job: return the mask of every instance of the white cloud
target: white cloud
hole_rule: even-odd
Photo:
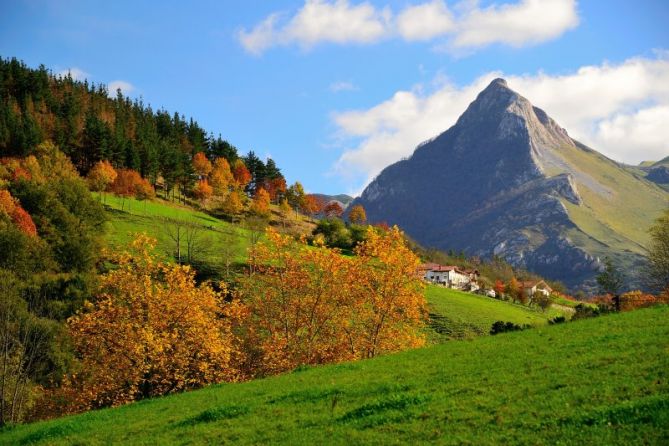
[[[71,67],[60,71],[57,74],[58,77],[66,77],[68,73],[69,73],[73,80],[80,81],[90,78],[90,74],[79,68],[75,67]]]
[[[579,22],[575,0],[524,0],[516,4],[494,5],[484,9],[476,7],[471,8],[464,13],[458,24],[458,30],[450,44],[456,48],[474,48],[496,43],[501,43],[516,47],[550,40],[577,26]]]
[[[659,159],[669,154],[669,61],[665,53],[658,53],[657,58],[633,58],[618,64],[605,63],[595,66],[585,66],[573,73],[555,76],[543,73],[519,76],[506,76],[509,86],[543,109],[568,131],[572,137],[619,161],[634,163],[647,159]],[[419,143],[435,136],[452,126],[458,117],[492,79],[504,75],[498,72],[489,72],[465,86],[457,86],[447,82],[426,92],[422,85],[395,93],[391,98],[368,109],[333,114],[339,138],[347,138],[350,146],[342,154],[335,167],[336,172],[352,181],[368,182],[387,165],[411,154]]]
[[[250,53],[258,55],[268,48],[279,43],[280,38],[277,34],[279,33],[275,29],[275,25],[281,15],[276,13],[269,16],[259,24],[255,26],[252,30],[248,32],[243,29],[238,33],[238,38],[245,49]]]
[[[331,92],[336,93],[346,91],[357,91],[360,89],[352,83],[347,81],[338,81],[331,84],[330,83],[329,89]]]
[[[319,43],[324,42],[343,44],[354,43],[373,43],[385,37],[388,33],[388,26],[390,19],[390,13],[388,9],[377,10],[374,6],[366,2],[356,5],[349,4],[348,0],[337,0],[333,2],[322,0],[306,0],[304,5],[290,21],[281,27],[276,25],[282,15],[276,13],[271,15],[250,31],[243,29],[238,33],[238,38],[246,50],[254,54],[260,54],[271,46],[297,44],[303,48],[308,49]]]
[[[117,80],[109,82],[108,87],[108,92],[109,96],[114,97],[119,88],[124,95],[129,94],[135,90],[134,86],[128,82],[121,80]]]
[[[274,46],[298,45],[304,49],[309,49],[322,42],[340,44],[370,44],[398,36],[407,41],[429,41],[441,39],[437,46],[458,51],[477,48],[497,43],[518,47],[543,42],[557,37],[578,25],[579,21],[575,0],[520,0],[512,4],[492,5],[481,9],[477,1],[462,1],[455,4],[453,13],[443,0],[433,0],[408,6],[394,14],[389,7],[378,8],[367,2],[353,4],[346,0],[305,0],[305,4],[291,17],[281,13],[273,13],[250,30],[242,29],[237,33],[237,38],[247,51],[257,55]]]
[[[636,163],[643,160],[659,160],[669,155],[669,134],[667,127],[669,120],[669,105],[666,104],[642,109],[636,112],[627,114],[621,113],[599,123],[595,133],[597,143],[606,146],[611,155],[623,159],[627,158]]]
[[[399,33],[405,40],[412,41],[426,41],[455,30],[455,22],[452,14],[442,0],[435,0],[431,2],[408,7],[399,14],[397,18],[397,28]]]

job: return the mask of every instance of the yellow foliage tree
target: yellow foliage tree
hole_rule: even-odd
[[[103,192],[113,183],[117,176],[117,172],[108,161],[98,161],[88,173],[87,178],[90,189],[97,192]]]
[[[262,187],[257,190],[254,198],[251,204],[251,211],[258,216],[267,217],[270,215],[270,194]]]
[[[419,260],[405,245],[401,231],[395,229],[380,233],[370,229],[367,242],[359,246],[356,257],[345,257],[337,250],[320,246],[315,249],[269,229],[266,241],[257,244],[249,258],[250,269],[254,274],[242,281],[240,292],[250,314],[247,324],[246,342],[258,349],[260,357],[260,370],[250,371],[261,375],[289,370],[301,364],[317,364],[367,358],[383,353],[423,345],[424,339],[421,331],[426,313],[421,281],[415,275]]]
[[[209,175],[210,183],[213,188],[213,190],[216,195],[223,196],[228,190],[234,181],[230,166],[225,158],[219,157],[214,162],[213,169]]]
[[[416,273],[421,260],[408,248],[403,234],[396,225],[387,230],[369,227],[367,231],[366,240],[357,246],[355,250],[358,261],[361,265],[359,274],[351,279],[360,299],[356,311],[357,317],[355,321],[357,327],[353,330],[358,338],[357,357],[370,358],[382,353],[418,347],[424,344],[424,338],[419,330],[427,313],[423,282],[417,278]]]
[[[82,372],[65,380],[65,384],[60,392],[72,399],[68,410],[75,411],[122,404],[142,398],[167,394],[222,381],[238,379],[239,375],[232,365],[236,342],[232,330],[233,321],[243,314],[243,308],[235,303],[225,303],[223,292],[214,291],[208,283],[196,287],[193,271],[187,266],[162,263],[151,253],[156,241],[140,235],[132,245],[133,252],[117,255],[112,258],[117,268],[102,276],[100,288],[96,300],[67,322],[73,344],[82,364]]]
[[[235,190],[229,193],[222,205],[223,212],[230,216],[234,220],[243,211],[244,207],[241,196],[239,191]]]
[[[361,224],[365,223],[367,219],[365,210],[362,205],[354,205],[351,209],[349,213],[349,222],[356,224]]]

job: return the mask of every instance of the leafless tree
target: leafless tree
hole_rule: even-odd
[[[0,279],[0,419],[0,426],[21,421],[27,407],[31,401],[34,385],[34,379],[40,359],[46,350],[48,342],[52,335],[45,321],[30,313],[27,304],[21,297],[17,281],[10,272],[0,272]]]
[[[221,243],[221,257],[226,269],[226,278],[229,278],[231,273],[231,266],[238,251],[240,242],[238,233],[233,229],[231,228],[220,233]]]

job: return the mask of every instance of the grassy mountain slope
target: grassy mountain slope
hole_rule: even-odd
[[[123,248],[134,238],[133,234],[143,232],[158,240],[157,251],[171,257],[176,243],[171,240],[168,232],[169,220],[176,220],[197,225],[200,237],[208,241],[206,255],[207,259],[216,259],[222,242],[221,233],[228,232],[235,234],[237,239],[235,261],[242,262],[246,260],[246,251],[249,245],[249,231],[189,207],[162,201],[139,201],[132,198],[123,199],[108,193],[104,200],[108,211],[109,219],[106,235],[108,243],[114,247]]]
[[[244,223],[232,224],[190,207],[159,199],[152,201],[139,201],[133,198],[123,198],[108,193],[103,199],[109,216],[106,238],[111,247],[124,248],[134,238],[133,234],[143,232],[155,238],[158,242],[157,251],[173,259],[175,243],[170,237],[170,230],[174,231],[174,220],[194,225],[197,229],[197,235],[203,260],[210,263],[219,264],[222,260],[223,245],[232,237],[234,244],[234,262],[245,263],[253,232],[246,228]],[[298,233],[310,233],[314,225],[305,216],[292,214],[288,219],[281,218],[273,205],[270,223],[280,230]],[[184,247],[186,242],[182,241]]]
[[[669,439],[669,359],[666,340],[669,335],[669,307],[660,307],[462,342],[455,342],[354,363],[312,368],[276,377],[245,383],[214,386],[197,391],[46,422],[7,428],[0,433],[0,444],[134,444],[138,445],[159,444],[417,444],[665,444]]]
[[[567,208],[571,218],[578,228],[593,240],[582,239],[590,253],[602,256],[613,251],[627,251],[642,255],[649,239],[647,230],[669,202],[669,194],[654,184],[645,180],[596,152],[578,146],[574,147],[562,147],[559,153],[573,167],[596,182],[597,186],[582,180],[577,174],[575,179],[579,193],[583,201],[582,205],[576,205],[563,198],[562,202]]]
[[[516,324],[537,326],[546,324],[549,319],[562,315],[561,311],[552,308],[544,313],[540,310],[521,305],[437,286],[428,286],[426,293],[430,315],[430,327],[435,334],[430,336],[433,341],[440,342],[451,339],[466,339],[488,334],[493,323],[499,321],[512,322]]]

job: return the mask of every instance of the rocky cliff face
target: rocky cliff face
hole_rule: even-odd
[[[509,88],[504,79],[495,79],[470,105],[454,126],[430,141],[419,146],[410,158],[387,167],[364,191],[356,201],[364,206],[370,221],[382,221],[399,225],[422,244],[445,249],[461,249],[471,255],[489,256],[493,254],[503,256],[515,265],[524,267],[550,278],[564,280],[571,288],[591,286],[601,264],[598,256],[607,253],[607,243],[582,230],[568,210],[584,209],[582,220],[589,218],[594,208],[583,200],[581,189],[597,203],[618,199],[615,185],[602,179],[602,172],[617,169],[617,164],[575,141],[543,111]],[[639,243],[629,241],[634,246],[627,255],[629,264],[639,263]],[[661,210],[662,193],[653,189],[653,205]],[[588,170],[587,163],[593,164],[595,172]],[[644,182],[641,193],[650,186]],[[579,161],[584,156],[588,163]]]

